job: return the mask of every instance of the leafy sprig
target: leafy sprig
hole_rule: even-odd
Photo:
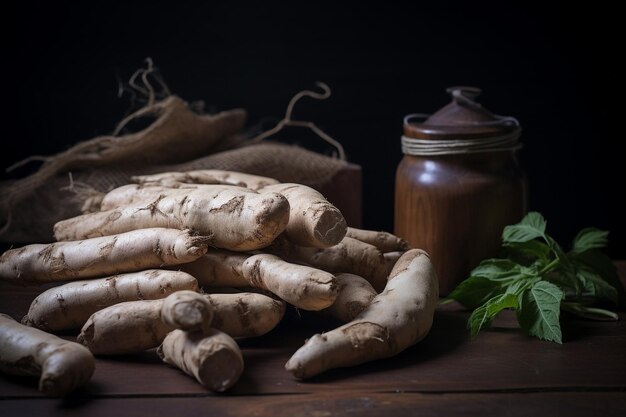
[[[460,283],[443,302],[454,300],[474,310],[467,321],[472,336],[476,336],[481,329],[489,326],[493,318],[504,309],[514,309],[521,328],[529,335],[562,344],[562,334],[560,324],[560,314],[561,310],[586,318],[601,320],[617,320],[617,314],[611,311],[591,306],[600,301],[608,301],[616,305],[625,293],[613,264],[600,250],[607,245],[608,232],[593,228],[582,229],[576,236],[569,252],[565,252],[555,240],[546,233],[547,222],[538,212],[530,212],[517,224],[504,227],[502,238],[502,243],[507,258],[485,260],[471,272],[470,277]]]

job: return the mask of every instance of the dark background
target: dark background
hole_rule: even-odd
[[[290,96],[320,80],[330,84],[334,95],[324,103],[307,100],[297,107],[295,117],[313,121],[345,145],[349,160],[362,165],[364,174],[364,227],[393,230],[394,170],[401,157],[399,141],[403,115],[414,112],[432,112],[449,101],[445,88],[452,85],[476,85],[485,91],[479,100],[493,112],[518,117],[524,129],[521,160],[530,180],[530,209],[541,211],[549,221],[549,231],[567,243],[581,227],[592,226],[611,230],[609,254],[626,259],[626,224],[622,202],[625,176],[622,127],[623,99],[622,69],[617,63],[624,51],[620,38],[619,12],[592,4],[581,6],[496,2],[413,2],[409,5],[354,2],[298,2],[242,4],[235,2],[172,2],[167,4],[92,1],[73,4],[61,2],[20,2],[19,10],[3,16],[18,28],[3,28],[5,84],[2,166],[6,166],[31,154],[53,154],[80,140],[111,132],[128,107],[128,102],[117,98],[117,76],[126,79],[151,56],[172,91],[188,101],[204,100],[210,109],[247,108],[250,126],[267,117],[281,118]],[[292,130],[281,138],[316,149],[317,140]]]

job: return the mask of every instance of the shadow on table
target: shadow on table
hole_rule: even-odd
[[[102,387],[95,381],[91,380],[87,385],[79,388],[61,399],[58,408],[70,410],[82,407],[88,403],[94,401],[103,391]]]
[[[102,391],[101,386],[92,380],[84,386],[80,387],[63,397],[57,397],[47,396],[37,390],[39,376],[24,376],[0,374],[0,385],[6,384],[10,384],[12,392],[8,397],[0,394],[0,398],[31,398],[35,400],[39,398],[48,398],[58,400],[58,407],[64,409],[70,409],[79,407],[95,399]]]

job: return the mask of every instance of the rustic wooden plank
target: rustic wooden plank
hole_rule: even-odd
[[[117,416],[152,417],[156,415],[185,416],[211,415],[224,416],[259,416],[286,417],[301,416],[322,417],[340,415],[365,417],[387,415],[400,417],[418,415],[422,417],[449,415],[464,417],[478,416],[482,417],[495,416],[525,417],[530,415],[578,417],[601,416],[605,417],[622,416],[626,406],[626,394],[622,392],[609,393],[589,392],[567,392],[517,393],[445,394],[441,395],[406,393],[366,393],[344,391],[305,395],[194,397],[170,397],[99,399],[89,400],[77,397],[64,400],[50,399],[24,400],[0,400],[0,413],[3,417],[42,416],[77,416],[104,417]]]
[[[623,354],[626,343],[626,317],[621,315],[622,321],[615,323],[592,323],[584,321],[572,321],[565,327],[570,340],[563,345],[542,342],[525,337],[513,328],[502,328],[488,331],[471,341],[467,340],[465,328],[465,314],[438,311],[432,333],[425,341],[393,358],[347,369],[334,370],[305,382],[294,380],[283,368],[284,364],[307,335],[304,331],[283,328],[258,340],[251,340],[241,343],[246,367],[242,377],[231,393],[238,395],[325,392],[336,390],[442,392],[511,389],[536,389],[546,387],[626,388],[626,365]],[[201,394],[205,390],[180,372],[159,362],[152,351],[139,355],[113,359],[98,359],[96,371],[86,395],[93,396],[160,394]],[[35,389],[22,383],[14,383],[12,377],[1,377],[0,382],[0,395],[39,396]]]
[[[626,389],[626,363],[623,352],[626,347],[626,315],[621,313],[619,322],[595,322],[571,319],[563,322],[566,344],[558,345],[526,337],[517,330],[512,315],[506,314],[496,320],[494,329],[483,332],[473,340],[469,340],[465,328],[467,313],[448,308],[437,312],[432,332],[424,341],[393,358],[346,369],[334,370],[306,382],[296,381],[282,368],[290,356],[314,331],[324,329],[318,322],[317,329],[307,328],[305,321],[297,321],[291,316],[275,331],[263,337],[240,342],[247,367],[240,381],[230,392],[234,395],[301,393],[324,393],[342,390],[369,392],[460,392],[515,389]],[[162,364],[151,351],[142,354],[120,358],[98,359],[94,378],[83,392],[83,396],[98,397],[129,395],[203,395],[205,390],[179,371]],[[34,381],[0,375],[0,397],[39,397]],[[12,292],[5,289],[0,294],[1,311],[6,307],[25,309],[33,294],[22,288]],[[26,311],[13,310],[14,315],[21,317]]]

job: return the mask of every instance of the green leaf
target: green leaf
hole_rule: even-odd
[[[501,284],[495,281],[479,276],[470,276],[469,278],[461,282],[448,296],[444,302],[449,299],[454,299],[466,307],[473,309],[481,305],[502,292]]]
[[[470,272],[470,276],[480,277],[495,281],[506,281],[510,282],[515,279],[521,276],[531,276],[536,274],[531,269],[508,259],[488,259],[483,261],[482,261],[480,265]]]
[[[589,250],[576,256],[573,261],[576,266],[586,266],[597,273],[613,287],[618,291],[619,305],[626,306],[626,292],[612,260],[607,256],[598,250]]]
[[[493,318],[501,311],[507,308],[518,308],[518,297],[513,294],[502,294],[492,298],[483,305],[473,311],[468,320],[468,325],[472,337],[475,337],[482,328],[489,326]]]
[[[585,266],[578,268],[576,275],[582,285],[583,291],[583,295],[589,295],[598,298],[602,298],[611,301],[617,305],[618,299],[618,294],[616,289],[607,282],[598,274],[589,268]]]
[[[589,307],[600,299],[619,300],[621,306],[626,305],[626,292],[611,260],[597,249],[606,246],[608,233],[594,228],[582,229],[573,241],[572,249],[568,254],[546,231],[547,222],[540,213],[530,212],[517,224],[505,227],[501,236],[506,259],[487,259],[472,271],[470,278],[462,282],[443,302],[455,300],[470,308],[475,308],[467,323],[473,337],[483,328],[489,325],[495,315],[503,309],[510,308],[517,310],[517,317],[521,327],[529,335],[553,342],[563,343],[559,319],[561,310],[589,318],[614,320],[618,315],[604,309]]]
[[[582,304],[574,302],[562,302],[561,305],[562,310],[566,311],[583,318],[587,319],[605,321],[617,321],[620,317],[615,313],[604,309],[598,308],[594,308],[583,306]]]
[[[528,277],[525,279],[520,279],[515,281],[511,284],[506,287],[505,292],[507,294],[512,294],[518,296],[522,294],[526,290],[531,287],[542,279],[539,277]]]
[[[568,292],[572,292],[578,297],[582,295],[583,288],[580,281],[576,276],[576,271],[570,271],[569,269],[559,268],[558,270],[552,271],[550,273],[542,275],[543,279],[554,284],[558,286],[563,290]]]
[[[518,313],[518,320],[522,328],[528,334],[544,340],[552,341],[561,344],[562,342],[562,335],[559,321],[561,300],[563,299],[563,292],[554,284],[544,281],[539,281],[521,295],[519,300],[520,306]]]
[[[521,220],[519,224],[528,226],[539,230],[544,234],[546,227],[547,223],[542,214],[533,211],[526,214],[526,216]]]
[[[540,237],[544,237],[545,234],[546,222],[542,215],[536,212],[529,212],[518,224],[506,226],[503,231],[502,238],[504,246],[507,246],[512,243],[526,242]]]
[[[551,251],[549,246],[544,242],[537,240],[531,240],[524,242],[509,242],[506,247],[508,256],[512,258],[518,258],[534,260],[535,259],[544,260],[548,260]]]
[[[515,268],[517,264],[511,260],[505,259],[488,259],[482,261],[479,265],[471,271],[470,276],[481,277],[491,279],[497,279],[497,277],[508,274],[511,270]]]
[[[570,253],[570,254],[575,255],[594,249],[599,249],[607,246],[608,242],[608,236],[609,232],[597,229],[598,228],[586,228],[581,230],[574,239]]]

